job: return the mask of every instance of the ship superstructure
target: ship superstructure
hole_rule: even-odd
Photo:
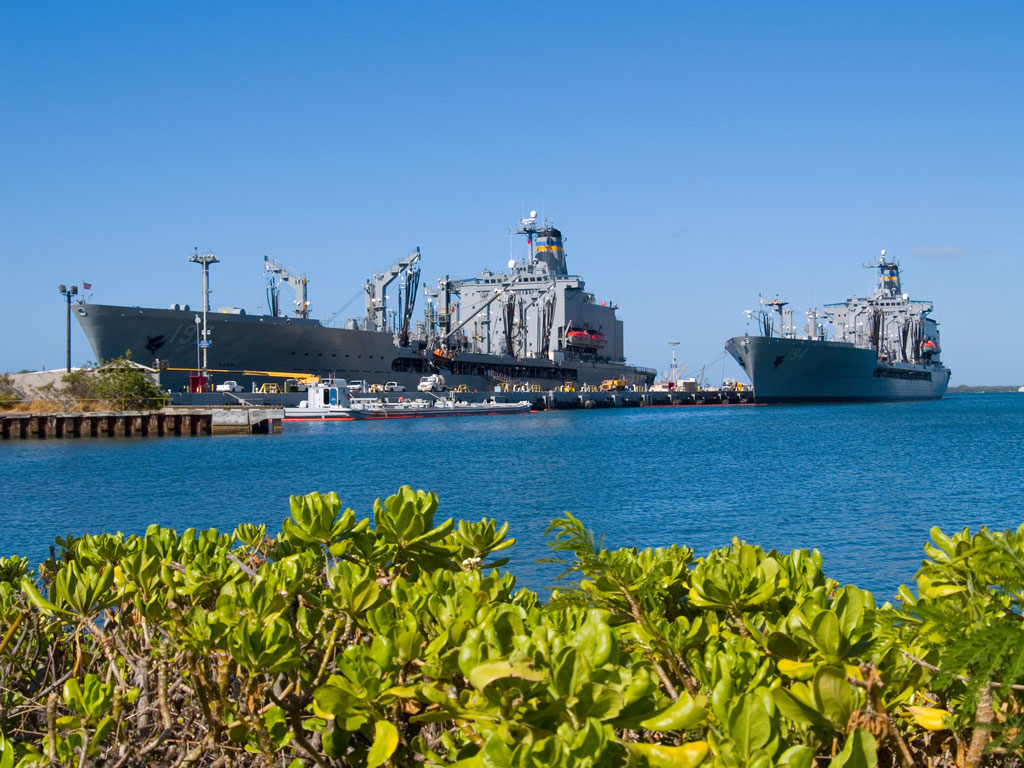
[[[752,380],[756,402],[866,401],[940,398],[944,394],[951,371],[942,365],[938,323],[930,315],[934,305],[928,301],[915,301],[902,291],[899,263],[883,253],[877,263],[866,265],[878,271],[879,283],[872,297],[853,297],[842,303],[826,305],[823,311],[809,310],[802,337],[797,335],[788,302],[778,298],[761,300],[761,308],[756,314],[760,336],[733,337],[725,346]]]
[[[553,362],[607,360],[624,360],[622,322],[616,318],[616,307],[606,302],[598,302],[580,277],[568,273],[561,231],[547,224],[539,225],[534,211],[511,232],[527,237],[528,255],[525,260],[509,260],[507,272],[496,273],[486,269],[474,278],[460,280],[440,279],[436,291],[427,293],[426,339],[444,354],[466,353],[547,359]]]
[[[308,317],[307,278],[266,257],[271,315],[252,315],[236,309],[210,313],[205,321],[209,377],[234,379],[247,387],[287,375],[336,377],[382,384],[391,380],[413,389],[421,375],[443,373],[449,386],[484,391],[499,385],[551,389],[568,381],[595,385],[611,377],[637,384],[651,384],[655,371],[626,365],[623,344],[623,327],[612,302],[599,302],[580,277],[569,273],[561,232],[532,212],[510,231],[527,238],[527,256],[509,262],[507,271],[484,270],[473,278],[437,280],[436,289],[425,289],[426,305],[421,321],[412,319],[420,284],[420,249],[365,282],[365,314],[334,328]],[[113,359],[129,352],[136,361],[160,361],[165,386],[179,390],[195,372],[201,328],[189,306],[175,305],[167,310],[79,303],[76,313],[98,360]],[[296,289],[295,316],[282,316],[276,294],[281,281]],[[397,280],[397,306],[389,307],[386,291]]]

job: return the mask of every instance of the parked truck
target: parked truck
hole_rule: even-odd
[[[416,390],[423,392],[441,392],[446,390],[446,384],[444,376],[439,374],[432,374],[421,378]]]

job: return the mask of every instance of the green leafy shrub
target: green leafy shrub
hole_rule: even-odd
[[[149,380],[143,371],[131,363],[130,358],[123,357],[106,364],[95,371],[95,380],[93,386],[96,397],[120,404],[120,408],[127,410],[136,410],[162,405],[163,394],[158,387]]]
[[[726,768],[906,765],[939,766],[1020,765],[1021,596],[1024,580],[1024,538],[1020,532],[944,535],[935,530],[915,593],[903,587],[901,606],[877,605],[870,593],[826,578],[817,552],[779,554],[738,541],[696,560],[690,548],[607,550],[570,514],[552,524],[552,550],[579,582],[542,602],[491,559],[515,543],[495,521],[440,521],[437,496],[404,487],[361,519],[332,493],[293,497],[280,533],[269,537],[265,526],[241,525],[231,534],[150,527],[142,537],[107,534],[59,540],[60,552],[31,574],[22,558],[0,559],[0,765],[262,765],[655,766]]]
[[[16,389],[13,377],[8,374],[0,374],[0,410],[8,410],[15,406],[20,399],[20,395]]]

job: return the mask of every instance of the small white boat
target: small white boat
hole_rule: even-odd
[[[307,391],[307,399],[298,406],[284,408],[284,421],[335,421],[453,416],[511,414],[529,412],[533,405],[526,400],[512,403],[495,402],[493,396],[484,402],[457,401],[452,397],[429,395],[425,397],[399,397],[397,401],[387,399],[383,397],[353,397],[343,380],[332,382],[319,382],[310,386]]]

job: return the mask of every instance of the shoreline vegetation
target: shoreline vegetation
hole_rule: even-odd
[[[67,373],[55,372],[44,377],[47,381],[28,385],[26,377],[0,373],[0,411],[16,410],[27,413],[84,412],[107,410],[139,410],[166,405],[167,397],[158,387],[152,370],[131,361],[130,357],[123,357],[98,366],[76,369]]]
[[[404,486],[361,519],[332,493],[293,497],[279,533],[269,535],[265,526],[241,525],[232,533],[150,527],[142,537],[106,534],[63,539],[36,571],[22,558],[0,558],[0,766],[301,766],[669,766],[721,768],[1021,766],[1024,709],[1024,530],[945,533],[933,528],[914,589],[901,586],[897,603],[877,605],[871,593],[827,578],[818,551],[768,552],[739,540],[699,558],[688,547],[606,550],[582,522],[567,513],[547,528],[552,558],[565,566],[564,585],[542,600],[506,571],[507,523],[437,520],[438,496]]]

